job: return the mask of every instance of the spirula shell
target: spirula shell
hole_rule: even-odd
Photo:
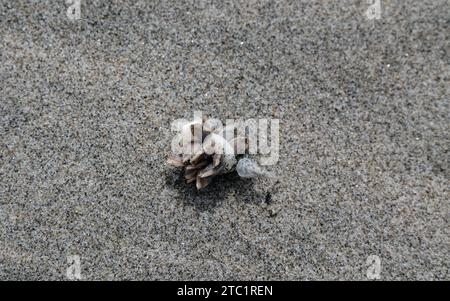
[[[265,170],[264,170],[254,161],[248,158],[243,158],[238,161],[236,168],[236,170],[239,176],[243,178],[252,178],[256,177],[263,176],[273,177],[273,175]]]

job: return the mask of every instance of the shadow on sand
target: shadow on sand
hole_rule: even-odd
[[[246,203],[259,204],[267,200],[267,193],[254,191],[254,179],[244,179],[239,177],[235,172],[218,176],[214,178],[212,182],[205,188],[199,191],[198,192],[194,184],[186,184],[183,179],[181,170],[174,169],[166,171],[166,184],[178,191],[178,198],[184,203],[188,205],[193,206],[200,211],[209,211],[220,205],[230,194],[234,195],[237,201],[241,201]]]

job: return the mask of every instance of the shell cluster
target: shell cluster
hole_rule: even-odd
[[[247,158],[242,158],[242,156],[248,149],[248,142],[245,137],[235,136],[235,128],[228,126],[223,127],[222,124],[215,119],[206,119],[186,123],[181,125],[181,131],[172,143],[172,149],[176,150],[175,154],[170,155],[167,161],[171,165],[183,168],[183,172],[186,183],[191,183],[195,182],[197,189],[201,189],[209,185],[214,177],[221,174],[232,172],[238,167],[238,174],[242,177],[252,177],[264,174],[261,170],[251,165],[255,162]],[[247,167],[251,166],[251,170]]]

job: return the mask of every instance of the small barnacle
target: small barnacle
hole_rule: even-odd
[[[180,133],[174,141],[176,153],[169,156],[166,163],[174,166],[183,168],[183,176],[187,184],[195,181],[197,189],[201,189],[209,185],[214,177],[223,174],[232,172],[236,170],[240,176],[245,178],[265,175],[269,175],[259,167],[257,163],[248,158],[242,158],[242,156],[248,149],[249,144],[245,137],[235,137],[235,128],[230,126],[223,127],[219,119],[206,118],[202,121],[193,121],[182,124]]]

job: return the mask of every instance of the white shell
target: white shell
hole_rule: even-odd
[[[272,176],[268,172],[264,170],[254,161],[248,158],[243,158],[237,163],[236,170],[237,172],[240,177],[245,178],[252,178],[260,176]]]

